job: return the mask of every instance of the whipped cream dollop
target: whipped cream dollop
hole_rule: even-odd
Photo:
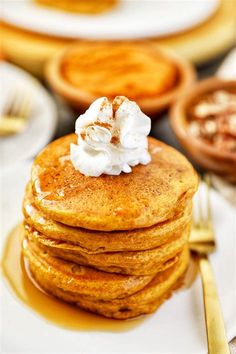
[[[73,166],[84,175],[97,177],[103,174],[114,175],[118,175],[122,172],[128,173],[132,171],[132,167],[141,164],[146,165],[152,160],[148,151],[148,141],[147,137],[151,128],[151,121],[149,117],[143,113],[136,103],[122,96],[117,96],[112,103],[105,97],[100,98],[93,102],[86,112],[78,117],[76,121],[76,133],[78,137],[77,144],[71,144],[70,156]]]

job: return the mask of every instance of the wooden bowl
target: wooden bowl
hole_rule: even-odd
[[[139,42],[140,45],[150,46],[158,53],[169,61],[177,68],[177,75],[178,77],[176,85],[168,91],[156,97],[150,98],[143,98],[136,101],[145,113],[153,117],[158,113],[169,107],[190,84],[195,80],[196,76],[195,69],[189,62],[170,51],[146,41],[144,42]],[[72,85],[61,75],[61,66],[63,62],[63,58],[73,52],[77,46],[79,46],[81,42],[77,42],[62,49],[48,61],[45,68],[45,75],[47,81],[53,90],[67,101],[71,106],[80,111],[87,109],[92,102],[99,97],[89,92],[83,91],[83,87],[79,88]],[[115,45],[115,43],[110,42],[109,45]]]
[[[217,90],[229,90],[236,93],[236,81],[224,81],[214,77],[206,79],[200,81],[193,86],[190,91],[185,93],[172,107],[170,111],[170,119],[171,125],[178,139],[183,146],[195,162],[204,168],[204,169],[212,171],[224,177],[231,182],[236,183],[236,153],[222,150],[214,147],[214,145],[208,143],[191,135],[188,131],[188,121],[187,112],[189,108],[195,100],[206,94],[209,94]]]

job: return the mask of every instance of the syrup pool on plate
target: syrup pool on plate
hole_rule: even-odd
[[[35,282],[32,278],[25,262],[22,256],[21,249],[21,245],[24,229],[22,224],[18,224],[12,231],[7,238],[3,254],[1,265],[3,276],[14,293],[22,302],[41,316],[48,321],[58,326],[68,329],[84,331],[111,331],[116,332],[127,331],[141,324],[148,316],[130,320],[113,320],[84,311],[75,306],[70,305],[51,296],[44,292]],[[197,276],[197,266],[195,261],[191,259],[189,267],[182,282],[181,288],[189,288]]]

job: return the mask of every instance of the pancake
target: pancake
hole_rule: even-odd
[[[70,292],[94,299],[111,300],[117,298],[122,298],[132,294],[143,288],[147,284],[151,281],[154,275],[138,276],[133,276],[109,273],[103,272],[95,269],[59,259],[50,255],[45,251],[43,252],[35,243],[29,242],[25,237],[22,249],[24,255],[28,261],[30,271],[34,274],[37,281],[38,276],[42,281],[38,283],[43,287],[43,281],[51,285],[52,289],[55,287],[61,289],[66,292]]]
[[[139,165],[133,168],[132,173],[128,174],[123,173],[117,176],[105,175],[98,177],[86,177],[74,168],[70,160],[70,145],[78,140],[74,133],[53,142],[40,153],[33,163],[30,181],[26,189],[23,207],[25,232],[22,250],[32,276],[42,289],[63,300],[76,304],[82,308],[111,318],[126,319],[152,312],[167,298],[178,285],[189,261],[188,239],[191,227],[192,199],[198,185],[198,176],[188,161],[174,149],[152,138],[148,138],[150,152],[152,159],[148,165]]]
[[[55,221],[49,218],[35,206],[30,183],[28,183],[25,194],[23,205],[23,211],[26,223],[49,239],[61,242],[71,243],[77,246],[80,251],[88,254],[92,254],[105,252],[124,251],[135,251],[151,249],[181,237],[183,231],[192,218],[192,202],[189,202],[187,206],[175,219],[171,219],[148,228],[137,229],[130,231],[120,231],[107,232],[88,230],[80,228],[71,227]]]
[[[188,224],[180,237],[156,248],[144,251],[122,252],[113,252],[94,254],[87,254],[81,251],[78,246],[64,242],[60,242],[49,239],[43,235],[31,229],[26,225],[25,233],[28,240],[36,244],[42,252],[46,252],[51,256],[70,261],[80,265],[90,266],[106,272],[117,273],[132,275],[144,275],[155,274],[171,266],[176,259],[176,256],[183,248],[187,244],[190,232],[191,223]]]
[[[102,231],[127,230],[152,226],[175,217],[185,208],[187,203],[192,197],[197,188],[198,182],[198,176],[186,158],[174,149],[152,138],[148,138],[149,144],[149,151],[153,160],[147,165],[139,165],[133,168],[132,173],[128,174],[123,173],[118,176],[103,175],[97,178],[85,176],[74,168],[69,158],[71,143],[76,143],[77,138],[75,134],[71,134],[55,141],[48,145],[38,156],[35,160],[32,169],[31,177],[34,200],[38,209],[44,212],[46,216],[67,225]]]
[[[163,302],[171,296],[173,291],[177,289],[182,285],[183,279],[183,275],[187,268],[189,261],[189,253],[188,249],[185,249],[180,256],[178,262],[171,267],[164,271],[157,273],[156,277],[140,291],[123,299],[117,299],[108,302],[104,301],[91,301],[85,298],[80,298],[77,303],[80,307],[107,317],[119,319],[127,319],[154,312]]]
[[[153,312],[157,309],[164,300],[170,296],[173,290],[179,286],[178,278],[179,280],[187,268],[189,257],[189,252],[187,247],[181,254],[177,263],[165,271],[157,273],[157,275],[141,289],[129,296],[118,299],[113,299],[112,301],[100,300],[79,294],[75,291],[66,290],[51,280],[48,276],[43,276],[47,273],[48,265],[44,262],[35,267],[30,258],[30,270],[37,283],[47,292],[63,300],[77,305],[84,309],[109,317],[120,319],[126,319]]]
[[[83,14],[87,14],[91,15],[95,14],[99,14],[111,9],[116,4],[118,0],[33,0],[40,5],[46,6],[50,8],[67,12]]]

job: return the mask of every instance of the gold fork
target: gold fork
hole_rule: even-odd
[[[206,188],[205,203],[199,197],[198,206],[198,218],[194,217],[193,220],[193,226],[190,238],[190,249],[198,255],[199,267],[201,275],[203,290],[204,302],[205,318],[208,343],[208,354],[230,354],[228,343],[225,331],[224,323],[218,296],[216,285],[212,268],[208,256],[209,253],[213,252],[216,248],[216,244],[212,222],[212,218],[209,189],[210,191],[210,178],[207,174],[204,178]],[[203,213],[203,204],[205,204],[205,213]]]
[[[25,94],[22,95],[19,89],[15,89],[9,96],[2,113],[0,117],[0,135],[6,135],[15,134],[23,131],[26,126],[26,124],[30,115],[32,104],[30,96]]]

